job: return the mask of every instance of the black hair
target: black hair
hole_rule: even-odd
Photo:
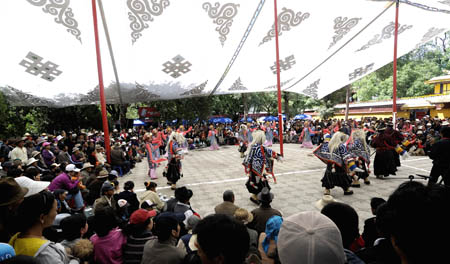
[[[62,230],[62,234],[63,238],[69,241],[72,241],[76,239],[81,238],[81,229],[85,227],[87,222],[85,215],[81,214],[74,214],[61,220],[60,225],[60,226]]]
[[[375,197],[371,198],[370,204],[372,210],[373,209],[376,213],[377,208],[382,204],[386,202],[387,201],[382,198],[378,197]]]
[[[358,215],[354,208],[347,204],[337,202],[333,202],[326,205],[322,208],[321,213],[331,219],[336,225],[340,231],[342,238],[343,246],[348,249],[354,240],[359,237],[358,220]]]
[[[99,237],[103,237],[107,235],[113,229],[118,226],[118,222],[115,215],[113,208],[109,207],[105,207],[95,210],[93,222],[93,228],[95,232]]]
[[[132,190],[134,187],[135,186],[133,181],[127,181],[126,183],[125,181],[124,188],[123,186],[124,190],[129,191],[127,190]]]
[[[230,190],[228,190],[224,192],[223,195],[223,200],[226,201],[232,202],[234,198],[234,193]]]
[[[178,230],[178,222],[174,217],[168,216],[160,216],[155,219],[155,232],[158,239],[161,242],[167,241],[171,236],[172,232],[172,230]]]
[[[442,136],[446,138],[450,138],[450,127],[443,127],[441,130],[441,132]]]
[[[21,176],[23,173],[23,171],[15,166],[14,166],[10,168],[9,168],[7,172],[7,177],[10,177],[15,178]]]
[[[23,202],[19,205],[17,217],[18,228],[20,232],[26,231],[38,222],[40,221],[40,217],[42,214],[46,215],[50,212],[53,207],[55,199],[54,195],[48,191],[44,191],[25,198]]]
[[[157,183],[153,182],[144,182],[144,184],[146,188],[146,190],[151,190],[149,189],[155,188],[157,187]]]
[[[39,169],[38,169],[35,167],[30,167],[25,170],[25,176],[33,180],[34,180],[36,176],[40,173]]]
[[[195,226],[194,231],[197,235],[197,242],[206,255],[208,259],[213,259],[219,256],[223,256],[225,264],[243,263],[249,250],[249,240],[250,240],[248,232],[246,228],[242,223],[235,220],[235,219],[223,214],[216,214],[207,216],[203,219]]]
[[[447,258],[447,244],[440,242],[442,237],[446,237],[450,235],[450,228],[448,224],[450,221],[450,216],[447,211],[448,206],[450,203],[450,192],[449,188],[443,186],[437,185],[426,186],[419,182],[412,181],[401,184],[389,198],[387,202],[392,214],[392,222],[389,228],[395,244],[405,255],[409,263],[438,263]],[[434,231],[429,228],[436,227],[440,231]],[[428,254],[428,252],[433,252],[433,254]]]

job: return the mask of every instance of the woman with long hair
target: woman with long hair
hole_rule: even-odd
[[[182,171],[181,173],[182,166],[181,162],[182,154],[181,144],[186,141],[183,135],[177,132],[172,132],[169,138],[166,151],[168,156],[168,163],[165,169],[166,171],[162,173],[167,179],[167,184],[170,185],[172,190],[176,190],[176,183],[182,176]]]

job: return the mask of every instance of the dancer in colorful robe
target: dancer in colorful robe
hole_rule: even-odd
[[[179,130],[178,128],[177,133],[178,133],[184,137],[185,137],[187,133],[191,132],[192,128],[192,126],[189,127],[187,131],[182,124],[181,126],[180,124]],[[184,140],[184,142],[178,142],[180,147],[183,149],[184,154],[188,154],[188,151],[189,145],[187,141],[188,140]]]
[[[265,146],[270,147],[272,146],[273,142],[273,130],[272,126],[270,122],[267,122],[265,126],[265,135],[266,137]]]
[[[214,129],[213,125],[210,125],[208,135],[208,139],[210,143],[210,150],[218,150],[219,148],[219,144],[218,146],[216,135],[217,135],[217,131],[218,130]]]
[[[270,188],[268,180],[272,177],[276,184],[276,179],[273,173],[273,165],[274,159],[281,160],[281,156],[274,151],[267,147],[263,145],[265,141],[265,135],[263,130],[258,130],[253,133],[253,141],[249,148],[249,152],[243,163],[245,169],[245,173],[248,175],[248,179],[245,185],[251,194],[250,200],[256,204],[260,204],[259,203],[257,196],[265,186],[266,187]]]
[[[184,136],[177,132],[172,132],[169,139],[167,146],[168,163],[165,169],[165,172],[163,172],[163,176],[167,178],[167,184],[170,185],[172,190],[176,190],[176,182],[183,176],[182,171],[182,166],[181,162],[183,150],[180,146],[180,142],[182,144],[185,140]]]
[[[309,149],[313,148],[312,139],[311,140],[311,135],[314,135],[316,132],[311,129],[309,120],[306,123],[305,121],[305,126],[303,129],[299,138],[299,141],[302,141],[301,148],[309,148]]]
[[[356,129],[352,131],[350,139],[348,140],[347,147],[348,152],[355,158],[356,165],[363,171],[359,172],[356,172],[356,174],[353,178],[352,187],[360,187],[359,179],[363,179],[365,184],[370,184],[369,176],[370,170],[369,172],[370,158],[370,150],[366,143],[366,136],[364,131],[360,129]]]
[[[350,188],[353,179],[348,175],[347,170],[353,175],[356,168],[355,163],[352,158],[345,145],[346,140],[348,139],[348,135],[341,132],[336,132],[330,140],[330,135],[328,134],[324,136],[324,142],[312,153],[327,165],[326,170],[322,179],[322,185],[325,189],[323,194],[329,195],[331,191],[330,190],[336,186],[341,187],[344,191],[344,195],[350,195],[354,193]]]
[[[248,146],[249,139],[248,138],[248,133],[247,126],[244,124],[243,123],[240,127],[239,134],[239,147],[238,151],[241,153],[240,157],[243,158],[244,158],[246,150],[247,150]]]
[[[390,175],[396,175],[396,164],[394,158],[393,150],[394,150],[396,145],[390,133],[386,133],[386,128],[384,125],[380,125],[377,130],[378,133],[372,136],[371,146],[375,148],[376,152],[374,162],[374,173],[377,178],[387,177]]]
[[[146,152],[149,169],[148,176],[152,179],[157,179],[156,170],[157,167],[161,162],[167,160],[165,159],[161,159],[158,154],[159,154],[159,145],[156,145],[152,144],[152,136],[149,132],[144,135],[145,146],[145,150]]]

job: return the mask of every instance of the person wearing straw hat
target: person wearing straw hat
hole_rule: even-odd
[[[24,138],[19,138],[15,143],[15,147],[10,153],[10,160],[15,161],[13,160],[19,159],[24,165],[28,161],[28,157],[27,150],[24,146],[26,138],[27,137],[22,137]]]
[[[95,200],[99,198],[101,194],[100,192],[103,184],[107,179],[109,174],[107,170],[103,169],[99,171],[97,176],[96,177],[92,182],[87,185],[87,190],[88,188],[89,192],[86,198],[86,201],[88,205],[92,205],[93,204]]]
[[[94,167],[90,162],[87,162],[83,164],[83,165],[80,172],[80,177],[83,184],[87,186],[87,185],[95,179]]]
[[[239,222],[241,222],[246,226],[253,221],[253,214],[249,212],[244,208],[238,208],[234,213],[234,218]],[[247,227],[247,231],[249,235],[250,241],[250,252],[254,252],[258,250],[258,232],[255,230]]]

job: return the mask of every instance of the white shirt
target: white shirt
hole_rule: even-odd
[[[21,147],[16,146],[11,152],[11,160],[13,161],[17,159],[19,159],[25,164],[27,163],[28,159],[27,151],[25,147],[19,148]]]

